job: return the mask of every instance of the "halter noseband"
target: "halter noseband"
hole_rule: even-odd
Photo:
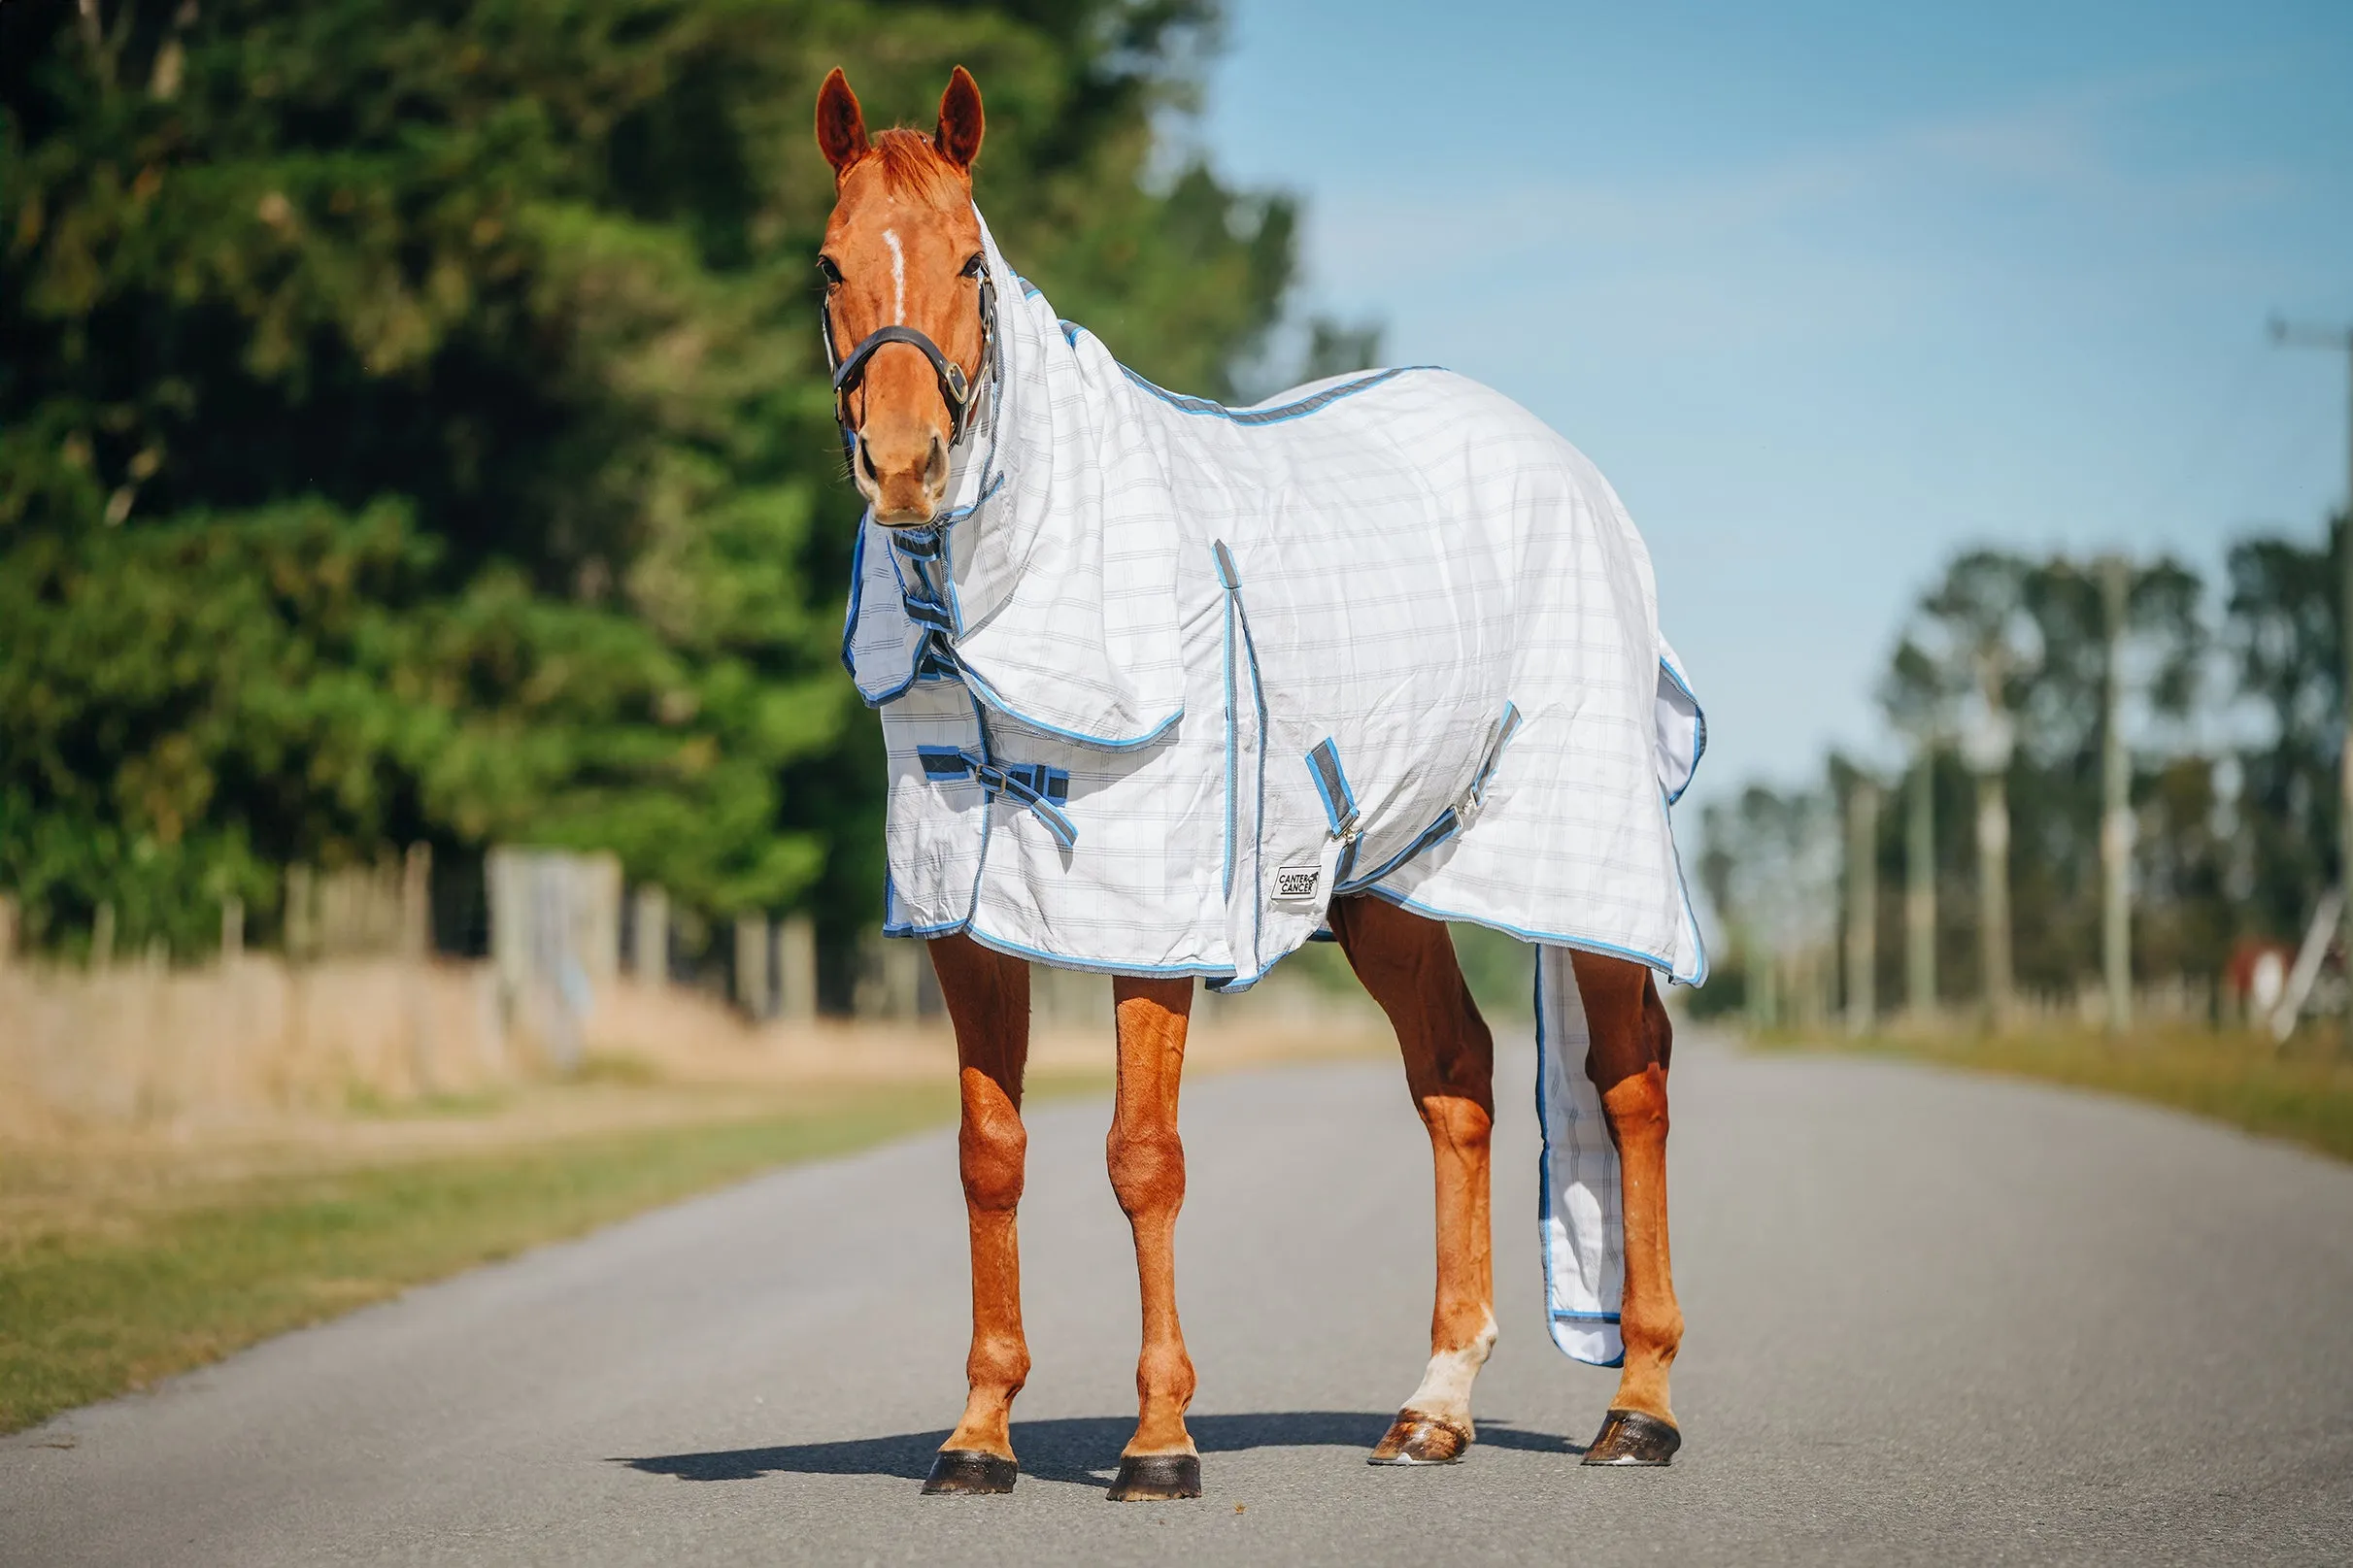
[[[951,447],[960,443],[968,426],[978,386],[925,333],[903,325],[888,325],[877,329],[860,341],[846,358],[837,355],[829,299],[821,305],[822,334],[832,381],[836,420],[847,437],[857,434],[847,406],[849,395],[862,384],[870,359],[881,348],[898,342],[920,350],[930,363],[951,420]],[[986,270],[980,275],[980,307],[982,337],[981,375],[985,378],[991,363],[995,332],[995,290]]]

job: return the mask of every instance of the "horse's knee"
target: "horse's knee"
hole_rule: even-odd
[[[1017,1114],[1008,1111],[966,1118],[959,1132],[959,1170],[967,1202],[977,1210],[1004,1213],[1016,1209],[1024,1190],[1026,1144],[1026,1132]]]
[[[1678,1352],[1685,1321],[1672,1293],[1628,1292],[1621,1306],[1620,1333],[1628,1346],[1663,1362],[1671,1362]]]
[[[1181,1203],[1185,1189],[1185,1169],[1182,1143],[1173,1127],[1130,1128],[1115,1124],[1107,1143],[1107,1163],[1112,1186],[1123,1211],[1132,1219],[1144,1214],[1173,1209]]]

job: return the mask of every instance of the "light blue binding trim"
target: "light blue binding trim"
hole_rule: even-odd
[[[1233,648],[1236,613],[1234,584],[1227,580],[1222,644],[1223,687],[1226,703],[1225,724],[1226,786],[1222,893],[1229,913],[1235,869],[1237,827],[1237,722],[1238,693],[1236,689]],[[1221,542],[1218,548],[1222,579],[1229,564]]]
[[[1706,950],[1703,930],[1699,926],[1689,892],[1679,848],[1669,831],[1669,846],[1674,857],[1676,874],[1685,918],[1691,929],[1693,945],[1698,958],[1693,975],[1688,979],[1670,972],[1669,979],[1696,988],[1703,986],[1711,971],[1710,960]],[[1668,806],[1672,805],[1674,797],[1668,797]]]
[[[1687,791],[1696,776],[1698,765],[1707,750],[1707,728],[1704,711],[1683,675],[1663,655],[1658,661],[1662,671],[1692,704],[1695,716],[1696,739],[1693,759],[1681,784],[1666,795],[1667,803],[1670,807],[1677,803]]]
[[[1162,739],[1185,716],[1182,705],[1143,736],[1126,740],[1109,740],[1067,729],[1022,713],[992,688],[985,678],[958,654],[956,663],[964,676],[964,684],[987,706],[1026,728],[1094,750],[1121,751],[1144,749]]]
[[[1549,1313],[1553,1302],[1555,1274],[1551,1242],[1553,1135],[1547,1113],[1547,1096],[1545,1090],[1548,1051],[1544,990],[1546,953],[1540,945],[1534,956],[1532,1001],[1537,1063],[1533,1103],[1540,1128],[1539,1174],[1539,1237],[1546,1309]]]
[[[1265,409],[1232,409],[1212,400],[1174,392],[1162,388],[1123,364],[1119,367],[1132,384],[1186,414],[1223,418],[1239,426],[1266,426],[1304,417],[1348,397],[1413,371],[1440,368],[1432,366],[1396,367],[1373,372],[1355,381],[1330,387],[1291,404]]]
[[[1431,919],[1480,925],[1527,942],[1575,949],[1634,961],[1684,984],[1696,984],[1676,972],[1669,959],[1585,937],[1532,931],[1475,915],[1443,911],[1378,884],[1366,887],[1363,891]]]
[[[1236,973],[1232,965],[1202,964],[1144,965],[1075,958],[1037,949],[990,933],[973,920],[963,926],[963,933],[983,945],[1009,955],[1023,957],[1061,968],[1117,976],[1162,978],[1188,977],[1206,980],[1227,981]]]
[[[1443,370],[1435,365],[1399,366],[1373,371],[1351,382],[1332,386],[1293,403],[1264,409],[1233,409],[1206,398],[1173,392],[1158,385],[1114,357],[1114,362],[1131,384],[1183,413],[1222,418],[1239,426],[1266,426],[1305,417],[1350,396],[1412,372]],[[1075,348],[1080,333],[1094,336],[1090,329],[1065,317],[1057,321],[1068,344]]]
[[[1232,598],[1242,633],[1243,646],[1251,676],[1257,739],[1257,786],[1252,851],[1253,865],[1253,954],[1263,951],[1263,848],[1268,740],[1268,711],[1246,606],[1241,597],[1237,582]],[[1272,968],[1271,962],[1244,984],[1244,989]]]
[[[853,651],[862,602],[863,560],[866,542],[866,524],[861,517],[854,543],[852,580],[841,642],[840,657],[846,672],[852,675],[855,687],[857,684],[856,665]]]

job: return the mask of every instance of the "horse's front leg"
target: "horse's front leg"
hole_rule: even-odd
[[[1028,964],[988,950],[960,934],[931,941],[930,954],[957,1038],[960,1086],[959,1167],[968,1215],[972,1297],[972,1336],[967,1365],[969,1394],[963,1416],[938,1454],[924,1488],[925,1494],[1010,1492],[1019,1474],[1009,1438],[1009,1411],[1031,1366],[1022,1323],[1016,1211],[1024,1186],[1026,1136],[1019,1114],[1029,1026]]]
[[[1665,1151],[1668,1126],[1667,1081],[1672,1030],[1651,971],[1639,964],[1579,951],[1573,955],[1575,978],[1586,1009],[1592,1042],[1586,1067],[1600,1098],[1621,1163],[1625,1255],[1621,1325],[1625,1353],[1620,1385],[1599,1433],[1583,1460],[1590,1465],[1664,1465],[1682,1443],[1668,1402],[1668,1373],[1678,1351],[1684,1324],[1672,1284],[1668,1239]]]
[[[1410,1093],[1431,1140],[1435,1187],[1436,1286],[1430,1332],[1431,1354],[1423,1379],[1368,1458],[1372,1464],[1444,1464],[1458,1460],[1474,1440],[1471,1389],[1497,1338],[1492,1304],[1491,1145],[1493,1121],[1493,1040],[1470,995],[1445,926],[1365,895],[1335,902],[1330,921],[1357,975],[1393,1023],[1400,1045]]]
[[[1122,977],[1114,983],[1118,1040],[1115,1113],[1106,1147],[1111,1184],[1132,1226],[1140,1284],[1142,1343],[1137,1371],[1139,1420],[1107,1496],[1114,1500],[1152,1500],[1200,1496],[1199,1456],[1183,1419],[1195,1388],[1195,1375],[1181,1333],[1175,1294],[1174,1228],[1187,1182],[1177,1124],[1180,1084],[1193,986],[1192,980],[1134,980]]]

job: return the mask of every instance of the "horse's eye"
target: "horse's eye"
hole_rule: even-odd
[[[962,268],[960,275],[967,278],[979,278],[985,269],[985,258],[983,254],[976,252],[966,262]]]
[[[837,285],[843,283],[843,276],[838,266],[830,256],[821,254],[818,259],[818,267],[828,285]]]

